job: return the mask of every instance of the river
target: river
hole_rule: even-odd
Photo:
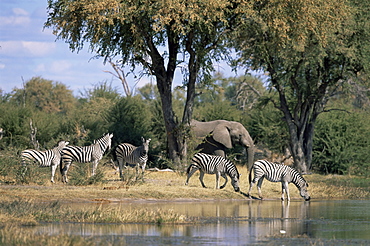
[[[128,209],[132,207],[160,209],[172,209],[178,213],[199,219],[199,223],[194,224],[166,225],[130,224],[87,224],[65,223],[48,223],[33,227],[34,233],[80,235],[84,237],[102,237],[111,245],[220,245],[355,245],[370,245],[370,200],[313,200],[309,201],[295,200],[288,203],[275,200],[249,200],[239,201],[221,201],[141,202],[107,203],[102,206],[122,206]],[[93,204],[77,204],[77,206],[97,206]]]

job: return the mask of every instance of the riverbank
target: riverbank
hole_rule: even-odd
[[[249,199],[241,193],[234,192],[229,180],[225,188],[221,190],[215,190],[215,175],[205,175],[204,180],[207,188],[202,188],[199,179],[199,171],[190,178],[189,186],[185,186],[186,175],[182,175],[175,172],[165,171],[147,171],[144,178],[144,182],[133,185],[128,185],[119,180],[119,175],[107,167],[102,167],[104,170],[104,178],[102,182],[93,185],[77,186],[61,183],[59,177],[54,185],[46,180],[43,185],[31,183],[26,185],[12,185],[0,184],[0,197],[1,201],[9,201],[21,198],[27,200],[31,199],[41,201],[106,202],[123,202],[129,200],[147,201],[154,200],[196,200]],[[308,189],[312,199],[370,199],[370,179],[350,176],[312,174],[304,176],[309,184]],[[262,186],[263,195],[265,199],[280,199],[281,189],[281,183],[273,183],[265,180]],[[249,187],[247,170],[243,167],[238,167],[241,174],[240,183],[240,188],[243,193],[247,193]],[[292,199],[302,199],[299,194],[298,189],[291,183],[289,187]],[[251,194],[257,197],[257,188],[254,187]],[[220,183],[224,182],[222,177]]]
[[[171,202],[186,202],[190,203],[212,201],[237,201],[250,200],[242,193],[234,192],[229,180],[226,187],[221,190],[215,190],[215,175],[205,175],[204,181],[208,188],[202,188],[199,179],[199,173],[194,174],[191,178],[188,186],[184,185],[187,176],[173,172],[153,171],[147,171],[144,178],[145,182],[129,185],[119,180],[118,175],[110,168],[104,166],[100,168],[104,173],[102,181],[91,185],[78,186],[69,184],[62,184],[58,175],[55,185],[48,181],[49,169],[42,169],[42,175],[38,176],[35,182],[23,185],[16,184],[10,180],[0,185],[0,242],[5,242],[5,245],[17,245],[21,244],[38,245],[41,241],[45,245],[54,245],[55,240],[64,245],[101,245],[94,239],[88,239],[78,236],[72,237],[42,234],[23,234],[24,226],[35,226],[44,223],[123,224],[137,223],[158,224],[197,224],[199,218],[189,217],[184,214],[175,212],[171,209],[159,209],[151,204]],[[309,184],[309,191],[313,201],[327,199],[370,199],[369,179],[358,177],[312,174],[305,177]],[[264,181],[262,191],[266,200],[280,200],[281,184]],[[246,193],[249,187],[247,170],[243,167],[238,167],[241,174],[240,185],[241,191]],[[290,193],[293,201],[304,200],[300,196],[297,188],[290,184]],[[148,206],[132,206],[133,203],[148,204]],[[252,196],[257,196],[257,191],[255,187],[252,192]],[[103,206],[108,203],[117,204],[117,206]],[[131,204],[128,209],[127,204]]]

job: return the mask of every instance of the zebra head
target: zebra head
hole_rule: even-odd
[[[58,146],[55,148],[58,149],[60,151],[70,143],[67,141],[62,140],[58,142]]]
[[[109,133],[100,138],[96,140],[93,140],[93,145],[99,145],[103,152],[105,152],[105,150],[110,150],[111,146],[111,145],[113,134],[109,134]]]
[[[58,147],[62,147],[63,148],[69,144],[69,142],[67,141],[62,140],[58,142]]]
[[[310,200],[310,196],[307,190],[308,184],[306,181],[303,186],[298,190],[300,190],[300,194],[302,198],[303,197],[306,201],[308,201]]]
[[[150,138],[146,140],[144,140],[146,139],[142,137],[141,140],[142,138],[143,153],[143,154],[147,154],[149,150],[149,143],[151,140]]]
[[[233,187],[235,192],[239,192],[240,191],[239,184],[239,173],[238,173],[232,177],[231,178],[231,183]]]

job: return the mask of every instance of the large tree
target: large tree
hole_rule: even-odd
[[[212,61],[222,58],[228,52],[224,48],[223,43],[232,15],[232,1],[224,0],[210,0],[206,1],[190,0],[78,0],[48,0],[48,19],[44,26],[53,28],[58,38],[65,40],[73,51],[81,49],[88,42],[92,51],[107,57],[120,57],[125,64],[129,64],[134,68],[139,65],[149,74],[155,76],[161,100],[167,135],[169,158],[179,163],[186,154],[186,144],[183,127],[189,124],[192,116],[193,103],[195,95],[195,82],[204,75],[208,75],[212,68]],[[179,65],[186,68],[184,79],[184,84],[187,88],[187,97],[182,119],[175,115],[172,104],[172,86],[175,72]]]
[[[323,0],[308,1],[304,0],[263,0],[255,3],[253,7],[253,14],[248,18],[244,18],[244,23],[238,30],[238,36],[234,40],[242,61],[253,69],[262,69],[268,73],[269,85],[276,94],[278,99],[271,97],[270,101],[282,112],[284,120],[288,127],[290,139],[290,149],[296,166],[303,174],[311,169],[312,155],[312,146],[315,122],[320,113],[330,110],[326,107],[328,100],[354,77],[368,68],[369,30],[369,1]]]

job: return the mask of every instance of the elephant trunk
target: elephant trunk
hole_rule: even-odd
[[[254,162],[254,147],[252,146],[248,147],[247,146],[248,160],[248,170],[250,170]]]

